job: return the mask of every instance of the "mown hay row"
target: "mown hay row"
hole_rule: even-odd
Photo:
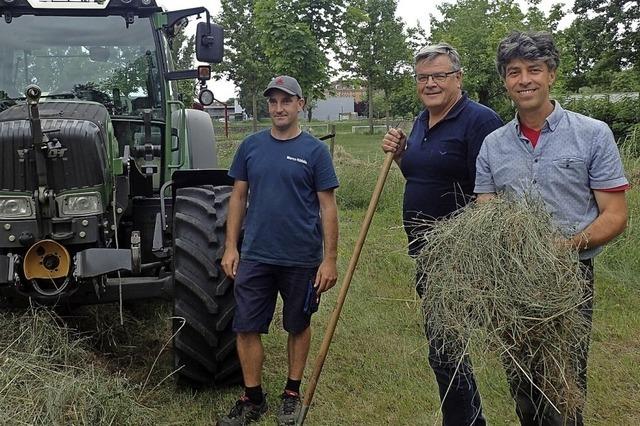
[[[44,309],[20,315],[0,314],[0,325],[3,331],[0,335],[0,402],[1,424],[83,425],[132,424],[150,424],[149,415],[152,411],[138,403],[136,397],[140,386],[131,386],[124,377],[108,373],[94,366],[92,354],[83,348],[83,341],[73,337],[69,330],[59,324],[59,318]]]

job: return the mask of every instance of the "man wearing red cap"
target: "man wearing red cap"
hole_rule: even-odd
[[[237,348],[243,373],[245,391],[228,414],[218,421],[218,425],[243,425],[259,420],[267,410],[266,398],[261,386],[261,376],[264,357],[261,334],[267,333],[274,314],[278,292],[283,299],[282,326],[288,333],[288,377],[281,399],[281,406],[277,415],[280,425],[295,425],[300,408],[300,385],[310,346],[310,317],[317,309],[321,293],[334,286],[337,279],[337,250],[338,228],[337,208],[334,192],[338,182],[329,153],[325,144],[299,128],[298,116],[305,106],[301,88],[294,77],[278,76],[271,81],[264,92],[272,122],[272,128],[252,135],[245,139],[236,153],[229,174],[235,181],[229,208],[225,249],[222,265],[227,275],[235,279],[236,310],[232,327],[237,334]],[[244,226],[241,255],[237,248],[243,222]]]

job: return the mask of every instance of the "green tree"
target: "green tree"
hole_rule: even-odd
[[[373,92],[373,97],[371,102],[366,93],[364,98],[363,98],[367,112],[371,109],[372,110],[374,119],[380,119],[384,117],[385,112],[391,108],[390,101],[386,96],[383,91],[377,90]]]
[[[293,4],[298,16],[299,20],[307,24],[316,41],[317,45],[327,58],[334,57],[337,49],[337,42],[342,36],[342,25],[345,8],[345,0],[296,0]],[[319,99],[324,99],[329,86],[322,88],[322,93],[318,98],[312,99],[307,98],[307,106],[308,120],[311,121],[313,108]],[[327,69],[330,78],[333,72],[330,62]]]
[[[412,70],[402,75],[399,79],[397,87],[393,90],[388,98],[391,112],[394,117],[400,117],[407,118],[417,116],[424,107],[416,93],[416,84],[413,73],[413,70]]]
[[[605,1],[583,0],[575,0],[573,10],[577,17],[569,28],[563,33],[571,48],[570,53],[573,60],[573,67],[571,74],[570,88],[576,90],[584,86],[591,86],[601,90],[611,90],[612,76],[621,71],[633,69],[631,76],[638,72],[638,64],[640,60],[640,5],[638,1],[623,1],[613,0]],[[623,85],[632,89],[634,85]]]
[[[396,0],[351,0],[348,4],[343,25],[344,36],[338,56],[343,70],[352,76],[359,77],[367,88],[367,99],[374,99],[373,93],[376,89],[382,90],[388,97],[400,80],[400,76],[410,67],[411,56],[403,21],[395,17],[397,5]],[[370,133],[373,133],[373,122],[374,112],[371,104],[368,109]]]
[[[268,104],[265,102],[257,102],[258,99],[262,99],[262,93],[260,92],[257,96],[255,92],[246,92],[243,87],[239,87],[238,97],[240,105],[253,105],[253,101],[256,100],[255,111],[251,112],[254,117],[257,117],[253,120],[254,126],[253,131],[255,132],[257,129],[257,125],[258,121],[262,118],[269,117],[268,108]],[[262,90],[265,88],[263,86]]]
[[[254,7],[258,0],[221,0],[222,10],[216,20],[225,28],[225,57],[223,63],[216,68],[229,80],[233,80],[240,90],[241,99],[250,99],[252,107],[253,127],[254,132],[257,131],[258,107],[258,99],[262,99],[262,93],[272,75],[267,57],[256,28]]]
[[[414,26],[416,27],[407,27],[407,41],[409,48],[411,52],[416,53],[421,48],[428,44],[429,38],[424,28],[419,25]]]
[[[345,8],[345,0],[296,0],[291,2],[291,6],[297,15],[298,19],[307,25],[314,37],[320,49],[327,55],[335,51],[337,40],[342,36],[342,19]]]
[[[331,39],[322,31],[316,36],[311,30],[310,25],[313,21],[308,22],[300,19],[298,2],[294,0],[256,0],[255,9],[257,33],[274,74],[287,74],[295,77],[300,83],[309,108],[315,100],[324,98],[326,90],[329,86],[329,61],[319,42],[325,43],[325,49],[329,49]]]
[[[147,79],[153,62],[151,52],[145,52],[142,56],[136,57],[139,53],[136,48],[130,47],[125,47],[118,50],[114,56],[113,63],[117,64],[114,68],[113,74],[109,78],[99,82],[99,86],[105,91],[110,92],[111,88],[118,88],[123,95],[128,96],[132,93],[140,89],[144,89],[144,93],[148,95]],[[128,58],[136,58],[134,61]],[[81,71],[85,70],[80,68]]]
[[[175,35],[170,41],[171,50],[176,70],[187,70],[194,68],[195,46],[195,35],[188,36],[185,31],[186,26],[180,26]],[[190,107],[195,95],[195,80],[179,80],[177,84],[180,99],[187,103],[187,107]]]
[[[448,42],[457,49],[461,56],[464,73],[463,85],[466,90],[481,103],[489,106],[504,114],[509,109],[502,82],[495,69],[496,48],[500,40],[514,30],[544,30],[553,32],[562,16],[560,6],[554,6],[549,14],[545,15],[539,9],[540,0],[529,0],[527,14],[522,11],[515,0],[462,0],[454,4],[446,3],[438,7],[443,19],[437,20],[431,15],[431,43],[443,41]]]
[[[640,91],[640,67],[637,66],[632,69],[623,70],[615,73],[610,76],[610,86],[609,86],[612,91],[617,91],[621,92],[628,91]],[[638,119],[640,122],[640,115]]]

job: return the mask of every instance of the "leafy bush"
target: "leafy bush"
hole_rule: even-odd
[[[640,122],[640,99],[633,99],[629,97],[615,101],[611,101],[605,94],[604,97],[587,97],[578,99],[558,97],[563,108],[603,121],[612,129],[616,140],[622,141],[630,135],[638,126]],[[505,123],[513,119],[516,109],[508,98],[505,96],[492,99],[490,107],[499,114]]]
[[[616,140],[623,140],[632,132],[634,127],[640,122],[640,99],[625,98],[614,102],[607,98],[592,98],[573,99],[561,101],[563,106],[572,111],[603,121],[609,125],[613,132]]]

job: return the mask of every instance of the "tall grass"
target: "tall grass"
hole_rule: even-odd
[[[363,160],[356,158],[342,147],[338,146],[335,151],[334,161],[341,186],[336,191],[337,200],[340,208],[344,210],[353,210],[366,209],[370,202],[372,190],[371,183],[376,181],[381,169],[382,155],[377,156]],[[380,198],[378,206],[379,211],[390,209],[397,211],[401,208],[401,198],[397,196],[403,192],[404,180],[398,169],[394,168],[390,171],[385,185],[385,189]]]
[[[631,190],[627,192],[627,199],[629,211],[629,217],[628,226],[624,234],[608,245],[602,255],[598,258],[601,271],[608,277],[619,281],[627,285],[636,286],[640,269],[640,250],[638,246],[640,235],[638,220],[640,220],[640,200],[637,188],[640,183],[640,124],[620,144],[620,149],[627,177],[631,186]]]

